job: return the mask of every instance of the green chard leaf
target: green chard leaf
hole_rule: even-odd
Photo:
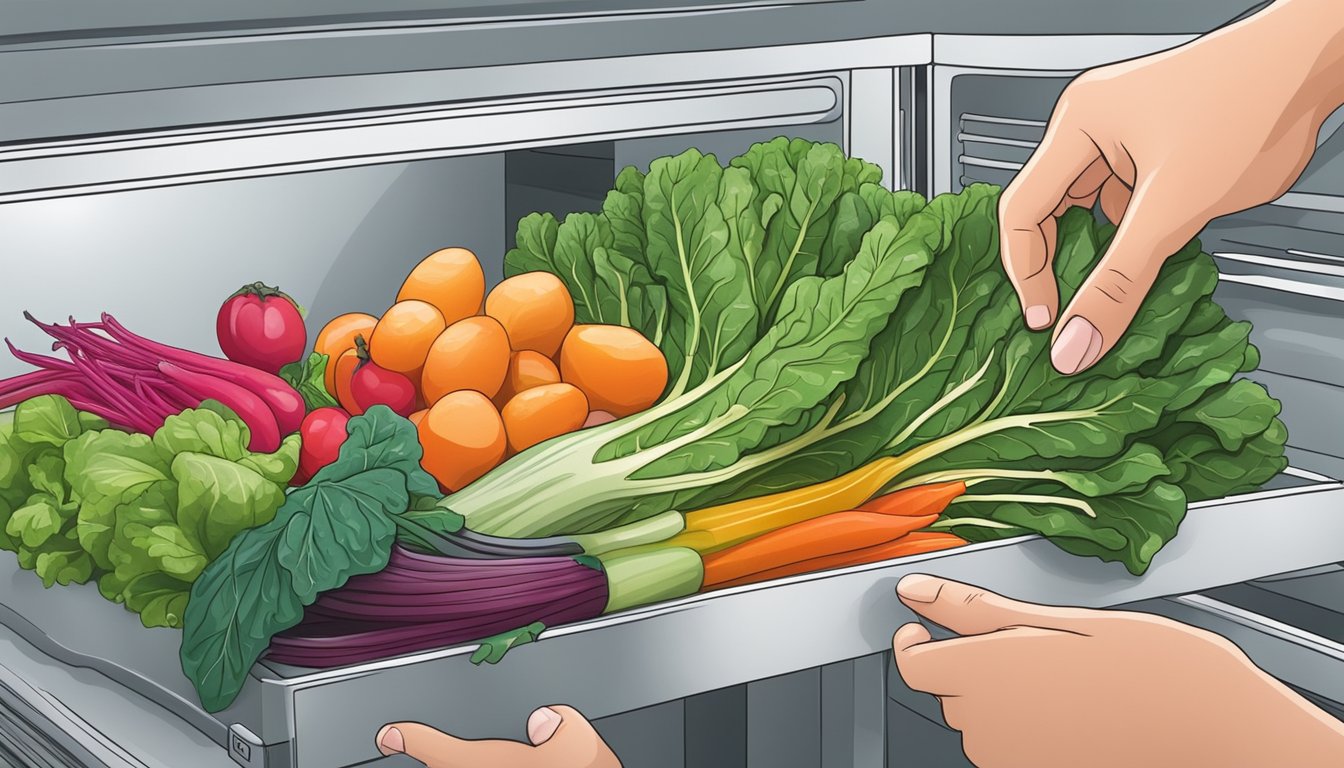
[[[880,187],[878,170],[825,145],[779,139],[754,146],[726,168],[695,151],[653,162],[647,175],[624,172],[604,205],[589,262],[626,275],[596,275],[619,322],[657,330],[675,382],[662,401],[644,413],[562,437],[519,455],[440,503],[480,533],[518,537],[595,532],[672,510],[685,511],[823,482],[883,457],[897,468],[887,488],[956,476],[973,485],[939,523],[975,540],[1036,532],[1071,552],[1117,561],[1140,574],[1176,532],[1187,502],[1255,488],[1283,468],[1286,436],[1277,404],[1262,387],[1240,378],[1260,362],[1246,323],[1233,323],[1211,297],[1219,276],[1211,258],[1193,241],[1168,258],[1128,332],[1098,364],[1076,376],[1060,376],[1050,362],[1050,334],[1029,331],[999,258],[996,187],[978,185],[930,200]],[[1116,229],[1077,207],[1060,216],[1054,263],[1062,307],[1069,302],[1110,246]],[[667,320],[652,324],[634,319],[644,273],[666,292]],[[537,261],[573,286],[588,273],[548,253]],[[527,219],[535,242],[546,242],[544,219]]]
[[[553,266],[554,252],[558,235],[559,222],[552,214],[533,213],[522,219],[518,224],[515,247],[506,253],[504,260],[505,276],[509,277],[532,271],[548,271],[560,274]]]
[[[662,345],[669,365],[669,398],[693,388],[741,360],[755,340],[759,312],[752,300],[746,262],[728,251],[729,227],[718,202],[723,169],[714,158],[690,149],[679,156],[654,160],[645,179],[644,206],[649,266],[657,280],[667,288],[669,323]]]
[[[272,635],[299,624],[304,610],[321,592],[341,587],[351,576],[380,571],[387,563],[395,536],[395,516],[405,512],[415,496],[436,496],[437,484],[420,468],[421,450],[414,426],[385,407],[377,406],[350,421],[338,460],[319,471],[308,484],[290,494],[271,521],[238,534],[194,582],[185,612],[181,657],[183,668],[209,711],[220,711],[234,699],[251,667],[268,646]]]

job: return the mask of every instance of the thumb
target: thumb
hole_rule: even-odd
[[[379,750],[385,755],[401,753],[432,768],[531,768],[543,766],[563,766],[567,768],[621,768],[618,760],[590,723],[576,710],[568,706],[554,705],[535,710],[526,722],[530,745],[508,740],[468,740],[449,735],[427,725],[416,723],[395,723],[384,726],[376,737]]]
[[[544,764],[580,768],[620,768],[619,760],[590,722],[576,709],[563,705],[552,705],[536,710],[528,720],[528,735],[533,744],[537,745],[536,753],[544,759]]]
[[[1183,205],[1175,187],[1153,179],[1135,190],[1108,250],[1082,285],[1060,318],[1051,347],[1051,362],[1061,374],[1072,375],[1088,369],[1112,349],[1126,331],[1152,287],[1164,261],[1197,234],[1204,223],[1176,213],[1188,209],[1188,202]]]
[[[923,617],[960,635],[973,635],[989,633],[1013,626],[1029,626],[1074,631],[1085,613],[1079,609],[1038,605],[1014,600],[971,585],[921,574],[909,574],[897,584],[897,592],[903,603]],[[906,637],[916,643],[921,642],[912,630]]]
[[[376,744],[383,755],[403,754],[431,768],[476,768],[487,765],[512,766],[524,766],[535,764],[534,748],[514,741],[496,740],[467,740],[450,735],[424,724],[409,722],[402,722],[385,725],[376,736]]]

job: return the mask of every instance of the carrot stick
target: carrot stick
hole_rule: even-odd
[[[936,483],[916,486],[876,497],[859,507],[861,511],[908,516],[923,516],[929,514],[941,514],[953,500],[966,492],[966,483],[959,481],[952,482]]]
[[[806,573],[878,562],[957,547],[965,544],[966,540],[949,533],[915,531],[895,540],[862,549],[797,562],[781,567],[755,573],[739,578],[714,585],[715,589],[754,583]]]
[[[686,531],[674,538],[669,544],[695,549],[703,555],[721,550],[773,531],[839,511],[856,509],[885,485],[899,468],[891,459],[880,459],[838,478],[793,490],[705,508],[686,515]],[[882,496],[873,512],[915,516],[942,512],[953,499],[965,492],[965,484],[959,481],[915,486]]]
[[[725,550],[704,557],[704,586],[708,587],[758,572],[782,567],[802,561],[864,548],[891,541],[932,523],[938,518],[937,514],[915,517],[847,510],[796,524],[763,535]]]

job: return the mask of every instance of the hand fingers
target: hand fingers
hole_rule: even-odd
[[[895,651],[894,662],[905,683],[913,690],[929,693],[939,697],[945,709],[962,697],[971,698],[989,689],[1015,686],[1019,678],[1029,678],[1059,652],[1058,642],[1079,639],[1076,634],[1055,629],[1032,627],[1013,627],[988,633],[917,644]]]
[[[1157,180],[1151,180],[1134,191],[1107,252],[1083,284],[1061,317],[1052,342],[1051,357],[1054,366],[1061,374],[1070,375],[1090,368],[1115,345],[1127,328],[1152,286],[1164,259],[1194,237],[1206,222],[1176,216],[1174,212],[1182,209],[1180,195]]]
[[[1086,612],[1079,609],[1045,606],[1016,601],[971,585],[920,574],[911,574],[903,578],[896,588],[903,603],[922,616],[960,635],[982,634],[1013,626],[1034,626],[1074,631]]]
[[[1051,266],[1053,255],[1053,236],[1048,237],[1042,226],[1048,221],[1053,229],[1053,214],[1063,201],[1069,191],[1085,172],[1089,173],[1100,156],[1094,144],[1083,134],[1070,128],[1059,128],[1053,123],[1039,147],[1000,198],[999,217],[1001,250],[1005,269],[1018,294],[1028,326],[1038,330],[1049,326],[1058,311],[1058,292]]]
[[[1070,187],[1066,193],[1064,198],[1053,213],[1057,217],[1062,215],[1071,207],[1092,208],[1103,185],[1112,175],[1110,167],[1104,157],[1098,156]]]
[[[421,762],[430,768],[479,768],[484,765],[502,768],[528,768],[558,764],[582,766],[586,768],[615,768],[620,765],[601,737],[581,713],[568,706],[553,705],[535,710],[527,720],[527,734],[533,746],[506,740],[464,740],[419,723],[396,723],[385,726],[377,736],[378,749],[385,755],[401,753]]]
[[[918,623],[911,622],[899,627],[893,638],[893,652],[899,654],[918,644],[930,642],[931,636],[925,627]]]
[[[1100,201],[1103,214],[1113,225],[1121,222],[1131,199],[1131,190],[1117,177],[1113,176],[1103,184],[1100,193]]]

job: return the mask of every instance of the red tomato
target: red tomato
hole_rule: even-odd
[[[257,283],[243,287],[223,304],[217,318],[217,334],[220,348],[229,360],[275,374],[284,366],[302,358],[307,344],[307,336],[301,312],[292,298],[277,289]]]
[[[381,367],[371,361],[367,361],[358,367],[354,373],[350,385],[351,397],[362,412],[378,404],[384,405],[403,417],[408,417],[417,410],[417,394],[415,386],[407,376]]]
[[[348,436],[347,427],[350,416],[340,409],[331,407],[323,407],[310,412],[303,421],[300,430],[301,444],[299,458],[299,466],[295,484],[301,485],[309,480],[322,468],[336,461],[339,456],[339,450]]]

